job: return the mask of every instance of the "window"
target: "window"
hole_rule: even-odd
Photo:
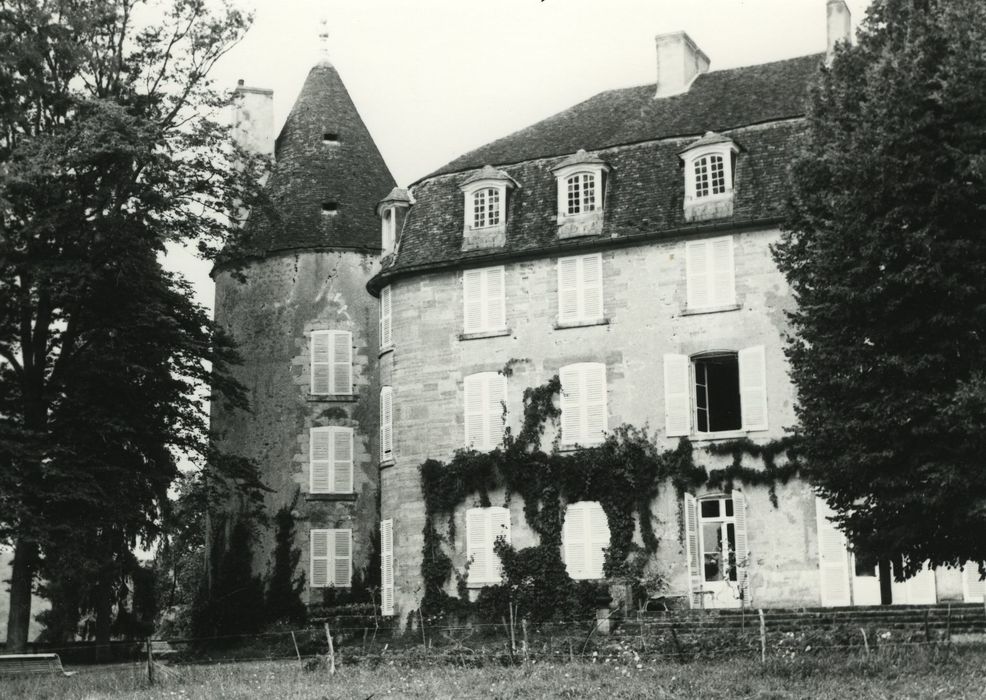
[[[464,378],[464,407],[465,445],[480,451],[489,451],[499,446],[503,440],[506,393],[506,377],[498,372],[485,372],[470,375]]]
[[[562,258],[558,259],[558,301],[559,309],[558,320],[560,324],[576,324],[580,322],[597,321],[603,319],[602,274],[602,254],[587,255]]]
[[[478,229],[498,225],[501,219],[500,202],[500,190],[493,187],[476,191],[473,195],[472,203],[473,207],[473,218],[472,227]]]
[[[317,427],[310,429],[309,471],[310,479],[309,491],[313,494],[332,493],[352,493],[354,489],[353,481],[354,463],[354,432],[352,428],[342,427]]]
[[[313,331],[311,335],[311,371],[310,392],[314,395],[351,395],[353,391],[352,344],[352,334],[348,331]]]
[[[688,310],[709,309],[734,306],[736,302],[733,245],[733,237],[728,237],[687,242],[685,246],[686,270],[686,302]]]
[[[477,333],[497,331],[505,329],[505,267],[500,266],[490,268],[467,270],[463,273],[464,333]]]
[[[381,461],[389,461],[393,460],[393,393],[391,387],[386,386],[381,389],[380,396],[380,448],[381,452],[380,457]]]
[[[380,525],[381,541],[381,614],[385,616],[394,615],[394,577],[393,519],[387,519],[382,521]]]
[[[503,244],[500,234],[505,234],[508,192],[518,184],[507,173],[487,165],[466,179],[459,187],[464,195],[464,243],[470,241],[469,249],[476,247],[495,247]],[[470,234],[477,232],[476,237]]]
[[[559,229],[558,234],[561,238],[587,235],[598,235],[602,229],[602,214],[607,174],[611,168],[601,159],[580,149],[576,154],[565,159],[552,169],[557,181],[557,205]]]
[[[338,211],[339,207],[338,203],[332,201],[322,202],[322,211],[323,215],[330,216],[334,216]]]
[[[392,290],[390,286],[382,288],[380,298],[379,341],[381,349],[385,349],[393,346],[392,329]]]
[[[311,529],[310,534],[310,586],[317,588],[331,587],[346,588],[351,586],[352,564],[352,531],[348,529]]]
[[[678,153],[684,164],[684,213],[686,221],[706,220],[731,216],[733,212],[734,170],[739,148],[730,138],[708,131],[705,135]]]
[[[983,603],[986,595],[986,583],[981,579],[980,568],[978,562],[966,561],[962,569],[963,591],[964,601],[968,603]]]
[[[567,505],[562,536],[566,568],[570,577],[577,580],[602,578],[605,550],[610,544],[610,534],[606,515],[599,502],[578,502]]]
[[[705,353],[691,357],[669,354],[664,356],[666,437],[688,436],[692,429],[700,436],[735,430],[756,431],[767,430],[765,352],[763,346],[754,346],[735,353],[725,352]]]
[[[607,402],[606,365],[601,363],[579,363],[562,367],[560,371],[561,389],[561,421],[562,441],[565,446],[582,445],[592,445],[602,443],[608,423]]]
[[[468,581],[469,587],[481,587],[487,585],[495,585],[501,583],[501,562],[494,550],[495,541],[501,536],[510,543],[510,516],[508,508],[498,507],[472,508],[466,511],[466,528],[467,554],[469,562]]]
[[[698,500],[690,494],[685,494],[686,547],[693,595],[693,605],[698,602],[703,605],[710,603],[716,607],[730,607],[746,598],[748,585],[747,566],[748,553],[746,529],[745,497],[741,491],[735,489],[729,497],[721,496],[706,497]]]
[[[567,205],[564,213],[570,216],[590,212],[596,210],[596,176],[592,173],[580,173],[566,179],[567,191]]]
[[[815,497],[816,511],[817,541],[819,564],[821,605],[827,607],[848,606],[852,603],[850,589],[850,560],[845,536],[829,518],[835,514],[823,499]]]
[[[377,204],[376,211],[381,220],[381,246],[383,255],[388,255],[396,249],[398,235],[412,202],[409,191],[405,189],[394,187],[389,194]]]
[[[722,155],[708,155],[696,159],[694,163],[695,197],[699,198],[722,194],[726,191],[723,159]]]
[[[381,224],[382,230],[381,237],[383,254],[385,255],[393,251],[395,247],[397,218],[395,207],[389,207],[383,210],[381,217]]]

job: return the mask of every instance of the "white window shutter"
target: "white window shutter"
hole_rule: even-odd
[[[586,255],[580,259],[581,267],[581,298],[582,306],[580,315],[583,320],[594,320],[603,318],[603,291],[602,258],[601,254]]]
[[[505,268],[501,266],[485,270],[485,298],[486,310],[484,326],[486,330],[498,330],[506,327],[505,312]]]
[[[332,491],[336,493],[353,493],[354,463],[354,432],[352,428],[335,428],[332,432],[332,458],[333,462],[332,477]]]
[[[484,302],[482,297],[484,276],[482,270],[467,270],[463,273],[464,333],[480,332],[483,328]]]
[[[488,509],[490,513],[489,518],[491,556],[490,573],[490,583],[497,584],[501,582],[502,570],[502,563],[495,551],[495,544],[497,539],[502,536],[509,545],[511,541],[510,520],[510,510],[503,507],[492,507]]]
[[[929,567],[927,561],[922,568],[913,576],[904,582],[904,586],[906,593],[906,603],[916,605],[925,605],[937,603],[937,591],[935,571]]]
[[[467,557],[470,562],[468,576],[469,582],[474,585],[489,583],[491,574],[492,561],[491,561],[492,545],[489,538],[489,515],[486,508],[471,508],[466,511],[466,525]]]
[[[579,502],[567,506],[563,531],[563,544],[566,568],[570,577],[574,579],[584,579],[587,566],[586,557],[586,522],[585,503]]]
[[[743,429],[749,431],[760,431],[768,429],[768,421],[766,393],[765,346],[756,346],[738,351],[741,409]]]
[[[311,336],[311,382],[310,393],[315,394],[331,394],[330,383],[330,367],[331,363],[329,333],[328,331],[312,331]]]
[[[605,432],[608,426],[607,401],[606,366],[601,363],[587,363],[583,366],[582,377],[583,381],[584,411],[582,434],[584,444],[597,444],[603,441]]]
[[[598,502],[587,502],[586,507],[587,521],[586,543],[587,547],[586,558],[587,565],[586,570],[587,578],[596,579],[604,577],[604,571],[605,549],[610,546],[610,532],[608,526],[608,520],[604,510]]]
[[[388,616],[394,615],[394,593],[395,583],[393,536],[393,519],[386,519],[381,522],[380,530],[381,542],[381,615]]]
[[[690,402],[690,361],[687,355],[666,354],[663,358],[665,405],[665,427],[666,437],[674,437],[685,436],[689,434],[691,421]]]
[[[584,437],[581,433],[582,422],[581,417],[583,407],[581,365],[567,365],[561,368],[559,374],[561,385],[560,399],[562,442],[568,445],[584,442]]]
[[[968,560],[964,565],[962,571],[964,601],[968,603],[982,603],[986,594],[986,582],[980,579],[979,563]]]
[[[828,519],[834,513],[824,500],[815,497],[818,546],[821,602],[825,607],[846,606],[851,604],[849,581],[850,577],[849,558],[844,534]]]
[[[384,287],[380,292],[380,347],[385,348],[393,344],[394,340],[392,326],[392,322],[393,310],[390,287]]]
[[[486,373],[485,387],[486,391],[485,402],[486,406],[484,444],[484,450],[493,450],[502,443],[504,428],[504,408],[506,400],[506,377],[498,372],[494,373]]]
[[[691,494],[684,493],[684,513],[686,558],[688,566],[689,588],[689,602],[691,607],[702,606],[703,602],[701,592],[703,588],[703,578],[698,536],[698,509],[696,497]]]
[[[686,260],[686,304],[689,309],[697,309],[709,307],[711,303],[709,267],[709,246],[707,241],[690,241],[685,244]]]
[[[388,460],[392,458],[393,446],[393,422],[392,387],[382,387],[380,395],[380,438],[381,460]]]
[[[312,529],[310,533],[310,587],[325,587],[330,585],[329,571],[330,555],[330,536],[332,531],[328,530]]]
[[[352,531],[348,529],[339,529],[331,531],[334,539],[333,550],[332,582],[335,587],[346,588],[351,586],[352,564]]]
[[[559,322],[563,323],[576,321],[579,316],[579,301],[578,258],[574,257],[558,259],[558,290]]]
[[[737,579],[738,587],[747,606],[749,603],[749,561],[750,555],[748,542],[746,500],[742,491],[733,490],[732,495],[734,517],[735,555],[737,570]]]
[[[333,331],[329,334],[331,361],[331,387],[328,393],[340,395],[352,395],[352,333],[348,331]]]
[[[310,444],[309,449],[310,461],[309,468],[310,482],[309,489],[310,493],[329,493],[332,489],[332,429],[323,427],[310,429]]]
[[[485,388],[482,374],[475,374],[465,377],[463,390],[464,404],[465,446],[481,450],[484,437],[484,428],[483,423],[485,411],[483,394]]]
[[[735,304],[735,285],[733,236],[717,239],[709,242],[711,253],[712,264],[711,275],[713,295],[710,304],[717,307],[722,306],[730,306]]]

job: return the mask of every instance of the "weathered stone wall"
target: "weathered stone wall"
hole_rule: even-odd
[[[764,442],[784,435],[784,427],[794,425],[793,394],[782,349],[785,310],[793,303],[784,279],[771,260],[768,247],[780,234],[774,229],[736,234],[734,255],[738,310],[685,315],[685,241],[677,239],[613,249],[603,252],[605,325],[557,329],[557,270],[555,257],[518,261],[506,265],[506,299],[508,335],[462,340],[461,272],[439,272],[398,280],[392,285],[394,350],[381,358],[381,384],[394,386],[394,465],[382,470],[382,517],[395,519],[396,600],[400,613],[416,606],[421,593],[420,567],[424,510],[417,467],[427,458],[446,459],[464,443],[462,378],[475,372],[500,370],[510,361],[514,372],[508,380],[508,423],[516,430],[520,425],[523,389],[543,383],[566,364],[587,361],[607,363],[609,428],[625,423],[654,430],[667,448],[675,446],[677,439],[664,439],[664,385],[662,356],[666,353],[692,354],[712,350],[734,350],[759,344],[766,347],[768,431],[749,433],[750,438]],[[813,494],[802,482],[778,488],[779,508],[771,506],[766,488],[746,488],[753,605],[819,604],[819,592]],[[653,505],[661,562],[675,592],[687,590],[687,569],[682,541],[680,506],[669,485]],[[516,498],[512,504],[512,540],[518,547],[535,543]],[[724,466],[729,460],[707,456],[696,439],[696,460],[708,467]],[[455,565],[463,568],[464,521],[456,539]]]
[[[265,484],[273,490],[265,499],[269,516],[295,500],[296,544],[302,553],[299,566],[309,581],[309,529],[314,528],[352,528],[353,534],[354,576],[367,568],[371,549],[376,546],[378,480],[377,476],[378,390],[377,380],[378,302],[364,290],[378,263],[377,255],[341,251],[283,254],[252,263],[244,271],[246,282],[238,282],[226,271],[216,275],[216,321],[238,341],[243,363],[235,373],[247,389],[253,412],[229,411],[219,403],[212,403],[212,427],[222,434],[222,446],[232,453],[256,459],[262,470]],[[354,497],[308,495],[309,428],[332,425],[354,427]],[[323,329],[346,330],[353,332],[354,398],[343,400],[310,395],[310,332]],[[260,533],[254,551],[254,570],[269,575],[275,539],[273,526]],[[308,589],[310,602],[321,601],[321,590]]]

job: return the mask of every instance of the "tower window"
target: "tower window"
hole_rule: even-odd
[[[335,202],[323,202],[322,207],[322,213],[325,215],[335,215],[338,210],[338,204]]]
[[[337,144],[339,141],[339,137],[337,133],[329,132],[323,133],[323,144]]]

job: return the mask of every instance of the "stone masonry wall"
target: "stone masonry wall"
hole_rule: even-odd
[[[299,567],[309,582],[309,530],[313,528],[351,528],[353,532],[353,576],[363,575],[377,540],[377,480],[378,387],[377,383],[378,301],[365,292],[365,283],[377,269],[378,256],[354,252],[304,252],[271,257],[251,264],[243,271],[247,280],[241,284],[224,271],[216,276],[216,320],[236,339],[244,363],[235,372],[248,391],[253,412],[229,411],[216,401],[212,406],[212,427],[222,434],[222,446],[233,453],[257,460],[270,493],[266,496],[267,514],[273,516],[280,508],[294,504],[296,545],[301,552]],[[354,427],[354,496],[308,495],[309,427],[334,426]],[[354,348],[354,398],[344,399],[310,395],[310,332],[329,329],[352,331]],[[254,548],[254,568],[259,574],[270,575],[275,530],[271,527],[260,533]],[[308,602],[321,602],[322,592],[308,587]]]

